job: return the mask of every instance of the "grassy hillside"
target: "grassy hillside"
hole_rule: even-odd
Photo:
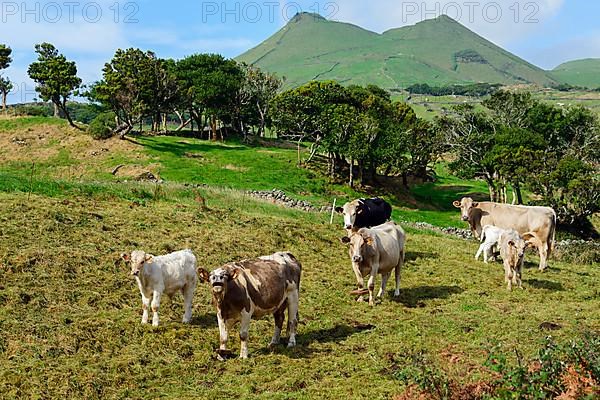
[[[470,391],[491,386],[498,376],[483,365],[490,352],[506,356],[510,365],[517,366],[516,352],[527,365],[543,346],[549,325],[556,342],[564,343],[600,329],[597,313],[600,297],[596,285],[600,276],[598,266],[553,261],[546,273],[537,272],[537,256],[528,253],[523,291],[507,292],[500,263],[488,265],[472,260],[479,243],[408,227],[407,264],[402,272],[401,297],[392,300],[393,282],[383,302],[373,309],[348,295],[355,283],[345,247],[338,241],[343,232],[340,216],[330,226],[328,214],[296,211],[251,198],[240,189],[269,189],[276,187],[318,203],[357,195],[294,166],[297,150],[278,147],[258,148],[235,143],[223,144],[171,137],[149,137],[126,141],[94,141],[54,119],[26,118],[0,121],[0,391],[2,398],[249,398],[253,399],[388,398],[417,390],[410,384],[420,382],[421,387]],[[182,298],[162,298],[160,327],[140,326],[141,303],[138,289],[118,254],[137,248],[157,254],[188,247],[194,250],[201,266],[212,269],[226,262],[284,250],[292,251],[303,264],[297,348],[266,349],[272,332],[272,319],[251,322],[248,361],[217,361],[218,329],[208,287],[200,284],[195,294],[192,325],[181,325]],[[478,193],[479,185],[444,176],[439,183],[420,185],[395,201],[395,219],[411,218],[441,224],[464,225],[447,204],[460,193]],[[137,182],[132,178],[148,169],[166,180],[163,184]],[[229,348],[239,352],[238,335],[232,332]],[[110,173],[116,165],[123,165],[115,177]]]
[[[495,45],[446,16],[378,34],[347,23],[329,21],[315,14],[302,13],[296,16],[283,28],[258,46],[241,55],[236,59],[252,64],[286,77],[286,87],[293,87],[315,79],[332,79],[349,84],[375,84],[385,88],[403,88],[412,84],[425,82],[436,85],[465,82],[484,82],[509,84],[522,83],[535,83],[541,85],[548,85],[554,82],[545,72]]]
[[[600,59],[585,59],[581,60],[577,60],[561,64],[551,71],[552,76],[561,82],[567,83],[571,85],[591,88],[593,89],[600,88]]]

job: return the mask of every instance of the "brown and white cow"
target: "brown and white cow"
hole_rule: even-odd
[[[240,335],[241,345],[240,358],[248,358],[248,349],[247,345],[249,324],[252,318],[258,319],[268,314],[273,314],[275,319],[275,330],[270,345],[279,344],[286,308],[288,312],[287,332],[289,336],[288,347],[293,347],[296,343],[295,337],[298,318],[298,309],[301,269],[301,265],[292,254],[283,252],[255,259],[226,264],[210,273],[203,269],[199,270],[201,279],[210,281],[212,287],[213,303],[216,307],[220,337],[220,350],[225,352],[228,339],[228,331],[236,322],[240,322]]]
[[[394,296],[399,296],[400,275],[405,256],[405,246],[406,236],[402,228],[393,222],[389,222],[372,228],[362,228],[346,237],[341,238],[342,243],[349,244],[349,253],[359,288],[365,287],[363,277],[369,275],[368,285],[369,295],[369,304],[373,306],[374,302],[373,294],[376,275],[381,273],[382,277],[381,285],[377,297],[381,298],[385,290],[386,285],[392,271],[395,270],[395,289]]]
[[[463,221],[468,221],[474,236],[479,239],[482,231],[482,226],[491,225],[505,229],[513,229],[522,235],[528,232],[535,236],[534,242],[538,248],[540,259],[539,269],[543,271],[547,268],[547,260],[551,253],[555,236],[556,224],[556,213],[552,208],[546,207],[513,205],[490,202],[475,202],[472,198],[466,197],[452,203],[455,207],[461,209],[461,216]]]

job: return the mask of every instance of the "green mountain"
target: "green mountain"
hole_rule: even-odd
[[[510,84],[533,83],[544,86],[555,84],[555,80],[545,71],[500,48],[447,16],[421,22],[415,25],[387,31],[382,34],[375,33],[351,24],[328,20],[316,14],[303,13],[297,15],[282,29],[256,47],[237,57],[238,61],[254,64],[266,70],[286,77],[286,87],[297,86],[311,80],[333,79],[348,84],[375,84],[388,89],[405,87],[415,83],[438,85],[453,83],[482,82]]]
[[[550,72],[556,79],[562,82],[577,86],[592,88],[600,88],[600,59],[593,59],[586,59],[571,61],[560,65]]]

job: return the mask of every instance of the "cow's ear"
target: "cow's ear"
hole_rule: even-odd
[[[523,233],[522,238],[526,241],[530,241],[530,240],[535,238],[535,235],[533,233],[529,232],[528,232],[524,234]]]
[[[237,279],[237,278],[241,272],[241,269],[235,267],[230,270],[230,279],[233,280]]]
[[[457,208],[461,208],[461,203],[458,201],[454,201],[453,204],[453,206]]]
[[[130,254],[126,253],[121,253],[120,255],[121,259],[122,259],[127,262],[130,261]]]
[[[346,236],[344,236],[340,238],[341,243],[345,244],[349,244],[350,242],[350,238]]]
[[[209,273],[206,269],[202,268],[198,268],[197,271],[198,276],[201,283],[204,283],[209,281],[210,274]]]
[[[370,235],[365,237],[365,242],[368,244],[366,245],[372,246],[374,242],[373,238]]]
[[[151,262],[153,258],[153,256],[149,254],[148,253],[145,257],[145,262]]]
[[[343,214],[343,208],[341,207],[336,207],[335,210],[336,212],[341,214],[342,212]]]

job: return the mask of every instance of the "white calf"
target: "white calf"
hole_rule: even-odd
[[[148,320],[148,307],[152,308],[153,313],[152,326],[158,326],[159,322],[158,312],[160,304],[160,297],[164,291],[170,298],[177,292],[182,292],[184,299],[184,310],[183,323],[189,323],[192,315],[192,301],[197,281],[196,264],[196,258],[190,250],[184,250],[161,256],[154,256],[143,251],[135,250],[130,255],[124,253],[120,255],[125,261],[129,261],[131,265],[131,273],[135,278],[138,284],[142,298],[143,307],[142,324],[146,324]]]
[[[507,230],[490,225],[485,225],[482,229],[481,240],[481,244],[475,256],[475,260],[478,260],[479,256],[483,252],[484,263],[488,263],[488,259],[493,257],[494,249],[498,246],[501,234]]]

